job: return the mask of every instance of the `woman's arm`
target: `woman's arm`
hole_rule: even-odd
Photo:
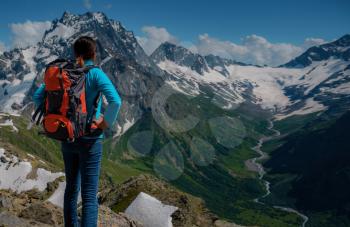
[[[37,107],[41,106],[40,105],[44,100],[45,89],[45,85],[43,82],[37,89],[34,93],[32,97],[33,100],[36,106]]]
[[[101,91],[104,96],[106,97],[108,104],[105,110],[104,115],[104,120],[108,127],[109,127],[113,126],[117,118],[122,101],[117,91],[112,83],[108,77],[102,70],[98,69],[96,69],[96,83],[98,91]]]

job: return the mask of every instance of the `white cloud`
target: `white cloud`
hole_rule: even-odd
[[[136,37],[138,41],[148,55],[149,55],[162,43],[167,41],[173,43],[177,44],[178,42],[177,38],[170,34],[165,28],[152,26],[145,26],[141,29],[145,35],[146,36],[140,37]]]
[[[266,38],[253,34],[243,38],[241,44],[237,44],[230,41],[225,41],[210,37],[208,34],[199,35],[197,43],[189,48],[191,51],[204,55],[212,54],[246,63],[262,65],[278,66],[287,62],[301,54],[309,47],[322,44],[326,42],[325,40],[318,38],[306,38],[303,44],[300,46],[288,43],[271,43]]]
[[[15,47],[27,47],[27,46],[35,44],[41,40],[46,30],[50,28],[51,24],[52,23],[48,21],[40,22],[33,22],[29,20],[23,23],[14,23],[10,24],[10,28],[12,33],[12,45]]]
[[[4,52],[6,49],[6,48],[4,43],[0,41],[0,54]]]
[[[90,8],[91,10],[92,5],[91,0],[83,0],[84,7],[89,10]]]
[[[282,64],[290,60],[303,52],[304,48],[302,47],[287,43],[272,43],[263,37],[256,35],[250,35],[243,38],[241,44],[237,44],[230,41],[225,41],[210,37],[207,33],[199,36],[197,44],[189,48],[193,51],[203,55],[214,54],[223,57],[228,58],[247,63],[262,65],[266,65],[264,64],[275,66]]]
[[[146,26],[141,29],[145,35],[141,37],[136,37],[138,41],[147,54],[151,54],[160,44],[166,41],[184,46],[194,52],[203,55],[214,54],[226,58],[232,59],[246,63],[262,65],[278,66],[287,62],[301,54],[309,47],[322,44],[326,42],[325,40],[318,38],[306,38],[302,44],[298,45],[287,43],[272,43],[265,38],[254,34],[243,37],[241,42],[239,44],[230,41],[217,39],[206,34],[200,34],[194,44],[187,41],[180,41],[174,36],[168,32],[165,28],[152,26]]]
[[[320,45],[326,43],[326,41],[320,38],[306,38],[303,45],[304,48],[308,48],[314,46]]]

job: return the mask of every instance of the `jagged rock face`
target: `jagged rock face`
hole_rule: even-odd
[[[150,108],[151,101],[153,94],[163,83],[165,73],[156,66],[145,53],[138,43],[132,32],[128,31],[117,21],[108,19],[103,13],[88,13],[81,15],[72,14],[65,12],[61,18],[53,21],[50,29],[46,31],[41,41],[36,46],[23,49],[17,49],[7,52],[0,56],[0,63],[2,66],[0,72],[0,93],[1,111],[11,112],[15,109],[21,109],[27,104],[31,102],[31,96],[42,81],[45,65],[56,58],[74,58],[72,50],[72,45],[77,38],[84,35],[92,37],[97,41],[97,62],[100,66],[107,74],[117,88],[123,100],[123,104],[114,133],[122,134],[127,128],[122,127],[128,122],[129,125],[141,117],[142,113]]]
[[[350,35],[348,34],[335,41],[317,46],[314,46],[310,48],[304,53],[296,58],[285,64],[281,66],[284,67],[305,67],[311,65],[313,61],[318,61],[327,60],[331,58],[331,57],[341,59],[345,61],[349,61],[350,59]]]
[[[248,64],[246,64],[229,59],[222,58],[218,56],[212,55],[203,56],[198,54],[196,54],[185,48],[168,42],[165,42],[160,45],[150,56],[156,64],[166,60],[171,61],[181,66],[185,66],[202,75],[206,72],[209,72],[209,68],[218,72],[228,77],[229,73],[225,66],[234,65],[239,65],[243,66]]]
[[[208,67],[205,60],[201,55],[192,53],[192,52],[187,49],[180,46],[178,46],[168,42],[166,42],[162,44],[152,53],[151,58],[157,63],[162,62],[160,61],[168,60],[172,61],[178,64],[179,65],[186,66],[199,73],[199,74],[203,74],[203,73],[208,71]]]
[[[62,57],[74,57],[72,52],[71,45],[78,37],[85,35],[97,38],[98,52],[97,60],[99,62],[108,57],[114,57],[126,59],[134,59],[138,64],[149,67],[154,66],[138,43],[132,32],[128,31],[122,26],[120,22],[108,19],[103,13],[88,13],[81,15],[76,15],[65,12],[61,18],[54,20],[50,29],[46,31],[40,46],[37,59],[45,61],[53,56]]]
[[[207,63],[210,68],[214,69],[220,73],[226,76],[229,76],[229,73],[227,69],[226,70],[226,66],[233,65],[239,65],[243,66],[247,65],[247,64],[239,62],[229,59],[222,58],[218,56],[212,55],[208,55],[204,57]]]
[[[22,108],[22,102],[26,95],[26,93],[31,86],[32,82],[36,75],[36,74],[32,57],[36,51],[36,47],[30,47],[32,48],[20,49],[15,49],[9,52],[4,52],[0,57],[0,110],[10,112],[13,110],[18,110]]]
[[[24,60],[23,52],[19,49],[14,49],[14,50],[10,52],[6,52],[1,56],[0,57],[0,78],[1,80],[5,80],[5,79],[11,82],[15,79],[19,79],[22,80],[24,75],[28,73],[29,73],[30,69]]]

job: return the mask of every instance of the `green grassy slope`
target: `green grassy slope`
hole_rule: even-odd
[[[256,177],[256,173],[247,170],[244,165],[245,160],[255,157],[256,153],[250,148],[256,144],[258,138],[264,134],[268,134],[266,117],[262,115],[252,117],[250,113],[255,113],[254,109],[241,108],[231,111],[227,111],[213,105],[208,105],[210,98],[200,97],[188,100],[180,95],[169,99],[168,104],[169,113],[173,114],[173,118],[182,119],[188,112],[197,117],[201,120],[196,127],[184,133],[169,132],[161,128],[154,120],[151,113],[147,114],[123,135],[115,146],[108,146],[108,155],[111,160],[116,160],[125,163],[135,169],[157,175],[153,170],[155,155],[169,142],[173,142],[180,149],[184,159],[184,171],[182,175],[171,183],[181,190],[202,198],[210,209],[219,216],[242,224],[264,226],[297,226],[301,223],[301,219],[295,215],[253,202],[254,198],[264,193],[264,187]],[[245,126],[246,136],[241,144],[233,148],[228,148],[218,143],[210,127],[209,120],[222,116],[235,117],[240,119]],[[215,149],[216,158],[212,164],[207,166],[199,166],[191,159],[189,142],[195,137],[199,137],[211,144]],[[148,155],[141,157],[133,154],[128,148],[128,141],[133,135],[145,130],[151,132],[153,139],[152,149]],[[189,106],[181,104],[186,102],[190,102]],[[176,109],[176,114],[172,113]],[[107,143],[112,144],[111,140]]]
[[[327,117],[318,118],[320,120],[310,122],[296,132],[282,138],[267,143],[264,150],[270,153],[271,158],[264,164],[269,170],[266,177],[271,183],[271,188],[272,194],[265,200],[270,203],[295,207],[308,215],[310,219],[307,226],[349,226],[350,200],[349,194],[350,176],[350,152],[349,142],[350,136],[348,130],[350,126],[350,113],[346,113],[336,121],[327,120]],[[281,127],[288,127],[287,123],[283,126],[283,122],[280,122]]]
[[[299,226],[302,221],[297,215],[279,210],[266,205],[258,204],[252,200],[265,193],[265,189],[260,180],[257,179],[257,174],[246,169],[243,162],[258,155],[251,148],[263,134],[271,134],[267,127],[266,115],[254,106],[244,105],[234,110],[229,111],[220,108],[211,103],[211,99],[203,95],[189,100],[183,95],[176,95],[169,98],[166,109],[174,119],[181,119],[189,113],[198,118],[199,122],[195,127],[186,132],[178,133],[165,130],[154,121],[151,111],[147,113],[116,141],[110,138],[104,140],[104,154],[102,162],[102,181],[112,185],[133,176],[143,173],[147,173],[160,177],[154,170],[154,159],[162,148],[170,142],[176,145],[183,160],[184,166],[182,176],[169,182],[183,191],[202,198],[210,210],[222,218],[246,225],[267,226]],[[18,134],[2,127],[0,134],[1,142],[9,144],[24,153],[27,152],[35,155],[52,165],[56,169],[63,170],[63,165],[59,148],[59,144],[37,134],[37,127],[27,132],[25,128],[27,123],[25,119],[17,117],[12,117],[19,130]],[[217,117],[228,117],[238,119],[244,126],[245,136],[240,144],[230,148],[219,143],[209,122]],[[190,143],[193,138],[199,138],[211,145],[215,151],[215,158],[211,164],[203,166],[199,165],[191,156],[191,148]],[[136,155],[128,144],[134,135],[145,131],[150,132],[152,144],[150,152],[144,156]],[[218,129],[223,137],[236,141],[240,135],[223,124]],[[162,164],[166,161],[175,162],[179,161],[170,155],[170,157],[162,157],[158,163]],[[146,149],[148,144],[142,144],[144,138],[140,138],[139,148]],[[166,166],[161,166],[165,171],[169,171]]]

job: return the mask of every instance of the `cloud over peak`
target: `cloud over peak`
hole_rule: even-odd
[[[264,37],[254,34],[243,37],[241,43],[235,43],[231,41],[218,39],[205,33],[198,36],[198,38],[193,44],[185,41],[180,41],[173,35],[168,32],[165,28],[152,26],[146,26],[141,29],[146,36],[138,37],[137,38],[140,44],[144,49],[147,54],[151,54],[160,44],[166,41],[177,44],[186,44],[185,46],[193,52],[203,55],[207,55],[211,54],[251,64],[276,66],[280,65],[291,60],[304,52],[309,47],[325,43],[325,40],[318,38],[306,38],[303,44],[299,45],[295,45],[290,43],[272,43]]]
[[[12,46],[15,47],[26,47],[35,44],[41,40],[45,31],[51,27],[51,23],[50,21],[38,22],[27,20],[26,22],[22,23],[13,23],[9,25],[12,33]]]
[[[241,44],[237,44],[233,42],[220,40],[209,36],[207,33],[203,35],[199,35],[198,42],[190,49],[193,51],[203,55],[213,54],[219,56],[253,64],[263,65],[267,64],[268,65],[276,66],[283,63],[288,61],[300,54],[304,49],[301,47],[286,43],[273,43],[269,42],[266,38],[253,34],[254,35],[249,35],[243,38]]]
[[[4,52],[6,49],[6,48],[4,43],[0,41],[0,54]]]
[[[148,55],[150,55],[161,43],[166,42],[170,42],[175,44],[179,43],[178,42],[177,38],[169,33],[166,29],[162,27],[149,26],[145,26],[142,28],[142,32],[146,35],[141,37],[138,36],[136,37],[138,41]]]

